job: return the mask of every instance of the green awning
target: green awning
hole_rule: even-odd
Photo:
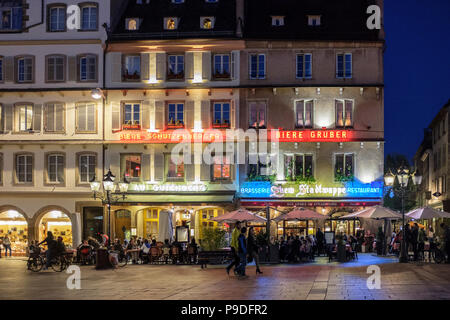
[[[158,204],[165,203],[169,204],[174,203],[178,204],[207,203],[233,203],[234,194],[228,195],[192,195],[172,194],[168,195],[166,194],[160,195],[156,195],[152,194],[150,195],[133,195],[127,196],[126,200],[119,200],[116,204],[124,204],[133,205],[157,203]]]

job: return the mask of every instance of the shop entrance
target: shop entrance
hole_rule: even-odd
[[[115,236],[122,241],[125,239],[130,239],[131,237],[131,211],[123,209],[115,211]]]
[[[28,225],[26,220],[22,214],[17,211],[13,210],[8,210],[0,213],[0,238],[2,239],[7,236],[11,243],[11,247],[12,255],[21,256],[26,255],[26,250],[28,243]],[[2,249],[2,254],[4,251]]]
[[[60,211],[55,210],[47,213],[43,216],[39,224],[39,241],[43,241],[46,237],[48,231],[52,232],[55,239],[56,240],[60,235],[63,239],[63,241],[66,246],[72,246],[73,239],[72,234],[72,223],[70,219],[67,215]]]
[[[83,207],[83,239],[86,240],[90,237],[97,239],[99,234],[103,233],[103,207]]]

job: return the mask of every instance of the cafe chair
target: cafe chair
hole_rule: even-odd
[[[150,263],[159,263],[160,261],[161,256],[159,248],[155,247],[151,247],[150,249],[149,256]]]

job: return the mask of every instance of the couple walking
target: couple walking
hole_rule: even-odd
[[[250,227],[248,231],[248,237],[246,237],[247,227],[241,227],[240,222],[237,222],[234,229],[232,233],[231,244],[231,249],[233,256],[233,261],[226,269],[228,275],[232,267],[235,266],[234,273],[241,278],[246,278],[247,276],[245,272],[247,261],[247,256],[250,263],[255,258],[256,268],[256,273],[262,274],[262,273],[259,267],[259,254],[258,256],[259,249],[256,240],[253,227]]]

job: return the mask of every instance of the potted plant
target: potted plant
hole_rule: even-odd
[[[346,262],[347,260],[346,249],[346,245],[342,233],[340,233],[336,236],[337,246],[337,258],[339,262]]]

